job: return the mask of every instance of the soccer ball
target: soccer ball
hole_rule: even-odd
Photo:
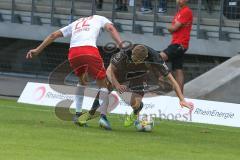
[[[139,121],[136,121],[135,124],[136,130],[140,132],[151,132],[153,129],[154,125],[154,121],[152,120],[143,120]]]

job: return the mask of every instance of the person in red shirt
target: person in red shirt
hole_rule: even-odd
[[[187,50],[189,46],[190,37],[191,29],[192,31],[193,15],[192,10],[189,8],[187,4],[188,0],[176,0],[178,7],[179,5],[179,10],[174,17],[174,18],[170,27],[168,27],[168,31],[172,34],[172,39],[171,44],[166,48],[168,49],[163,50],[160,54],[165,61],[169,61],[168,60],[172,62],[172,69],[175,73],[175,77],[183,93],[184,84],[183,63],[184,58],[184,54]]]

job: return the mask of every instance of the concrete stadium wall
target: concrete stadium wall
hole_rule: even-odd
[[[196,37],[192,37],[191,40],[190,48],[186,53],[201,55],[219,56],[226,57],[232,57],[236,55],[240,50],[240,40],[231,40],[230,42],[224,41],[220,41],[214,38],[207,40],[197,39]],[[19,24],[4,22],[2,22],[0,26],[0,37],[5,37],[25,39],[34,40],[42,40],[50,33],[60,28],[45,25],[41,26],[25,24]],[[124,40],[130,41],[134,43],[142,43],[150,46],[159,51],[165,49],[169,44],[171,39],[170,35],[160,36],[154,36],[150,33],[140,34],[134,34],[131,32],[124,32],[120,34]],[[98,40],[98,45],[103,46],[107,44],[108,42],[112,41],[109,35],[105,32],[103,32]],[[57,40],[57,42],[68,43],[70,39],[65,38]]]
[[[233,57],[227,61],[211,70],[204,74],[189,82],[185,85],[184,92],[185,96],[189,98],[193,98],[211,100],[234,103],[239,103],[240,105],[240,54]],[[173,92],[168,95],[172,96],[176,94]]]
[[[214,101],[222,101],[236,103],[240,104],[240,76],[239,76],[235,78],[221,86],[210,93],[205,95],[199,98],[206,99],[210,99]],[[240,70],[240,65],[239,68]]]

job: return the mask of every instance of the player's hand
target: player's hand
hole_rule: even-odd
[[[117,86],[116,87],[117,91],[121,94],[127,91],[127,86],[125,85],[119,85]]]
[[[26,56],[26,59],[32,59],[35,55],[36,57],[39,53],[39,51],[37,49],[33,49],[29,51],[28,52]]]
[[[185,107],[189,109],[190,111],[191,113],[194,108],[194,104],[191,102],[187,102],[184,100],[182,101],[180,101],[180,103],[181,107]]]

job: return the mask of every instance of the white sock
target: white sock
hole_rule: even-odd
[[[109,102],[109,92],[107,88],[102,88],[100,89],[99,100],[100,106],[98,110],[100,112],[102,113],[100,114],[107,115],[107,111]]]
[[[75,96],[75,100],[76,104],[75,102],[76,106],[75,105],[76,108],[76,112],[82,112],[82,105],[84,94],[84,89],[82,87],[81,88],[79,84],[77,84],[76,95]]]
[[[76,104],[75,102],[76,106],[76,112],[82,112],[82,106],[83,96],[76,95],[75,98]]]

